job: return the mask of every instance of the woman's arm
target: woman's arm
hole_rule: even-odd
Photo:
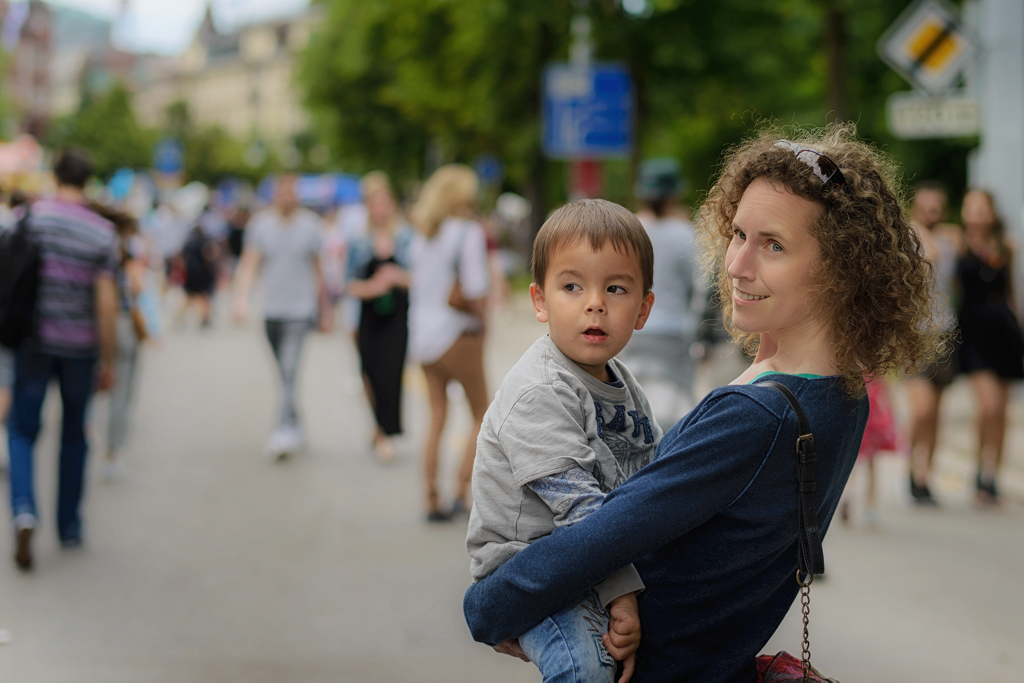
[[[660,446],[658,458],[609,495],[600,509],[572,526],[559,529],[520,552],[485,579],[468,588],[464,601],[465,617],[475,640],[491,644],[517,637],[563,607],[616,570],[661,547],[726,509],[745,489],[758,472],[778,436],[781,421],[776,414],[741,392],[728,392],[705,404],[699,415],[691,415],[682,432],[670,432]]]
[[[351,279],[346,288],[348,294],[361,300],[370,300],[378,298],[386,294],[391,289],[385,282],[383,278],[379,278],[375,277],[366,280],[358,279]]]

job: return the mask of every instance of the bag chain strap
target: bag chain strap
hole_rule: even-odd
[[[803,626],[803,637],[801,663],[804,683],[809,683],[811,667],[810,661],[811,655],[809,641],[809,631],[810,595],[809,591],[810,585],[813,581],[813,575],[810,575],[806,583],[801,583],[801,599]]]
[[[796,415],[799,427],[796,448],[798,459],[798,566],[795,579],[799,585],[803,626],[803,637],[801,663],[804,683],[809,683],[811,673],[809,633],[810,595],[809,590],[815,574],[824,573],[824,562],[819,529],[817,525],[815,499],[815,468],[816,460],[813,438],[806,415],[794,394],[785,386],[777,382],[767,381],[762,383],[779,391],[784,396]]]

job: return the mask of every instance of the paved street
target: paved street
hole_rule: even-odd
[[[11,532],[0,531],[0,625],[12,638],[0,647],[0,681],[138,683],[226,682],[275,683],[424,681],[510,683],[539,680],[534,668],[473,643],[461,616],[461,595],[469,580],[463,523],[430,527],[424,521],[416,444],[425,424],[423,385],[418,373],[410,369],[405,416],[407,431],[396,464],[382,467],[369,455],[370,415],[360,393],[356,359],[348,339],[339,332],[311,337],[302,371],[300,398],[310,444],[308,452],[286,463],[270,463],[261,455],[277,400],[270,355],[257,323],[238,329],[221,319],[213,330],[171,329],[161,345],[146,349],[131,444],[124,454],[125,478],[109,485],[98,479],[105,406],[98,400],[92,419],[96,438],[85,510],[87,547],[72,553],[59,551],[52,526],[59,403],[52,395],[38,452],[37,490],[44,520],[36,539],[36,572],[20,575],[10,560]],[[942,510],[911,510],[903,500],[905,462],[896,457],[881,459],[881,525],[875,530],[835,526],[826,542],[827,579],[812,588],[812,649],[816,666],[845,683],[904,681],[1021,683],[1024,669],[1024,410],[1016,394],[1006,484],[1009,501],[1002,512],[981,512],[969,506],[970,391],[960,383],[950,390],[937,485]],[[542,331],[521,298],[495,317],[490,328],[488,366],[492,390],[518,356]],[[450,420],[445,483],[452,483],[455,456],[465,430],[464,410]],[[793,614],[766,649],[800,653],[799,626]]]

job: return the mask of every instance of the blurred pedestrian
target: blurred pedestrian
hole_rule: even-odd
[[[854,471],[863,471],[867,479],[862,508],[859,504],[855,507],[861,512],[859,522],[869,528],[877,528],[880,521],[877,505],[877,482],[875,462],[877,456],[883,452],[896,452],[901,450],[903,442],[893,412],[888,382],[883,377],[867,377],[864,382],[869,404],[869,412]],[[851,502],[853,485],[856,477],[851,476],[840,504],[841,517],[844,523],[854,522]]]
[[[244,322],[248,314],[248,295],[258,271],[263,270],[263,310],[266,334],[282,381],[282,392],[278,423],[265,448],[269,456],[281,459],[300,450],[305,442],[296,406],[296,381],[304,338],[319,315],[322,328],[329,325],[330,308],[326,301],[319,258],[321,246],[320,219],[318,215],[300,206],[295,192],[296,176],[288,175],[277,179],[273,205],[253,216],[246,230],[245,244],[236,276],[234,310],[236,322]]]
[[[201,223],[196,223],[191,230],[182,250],[182,257],[184,264],[184,289],[186,298],[178,318],[183,318],[190,308],[197,308],[201,327],[207,328],[212,325],[212,297],[216,286],[218,261],[220,257],[220,246],[203,229]]]
[[[0,343],[0,472],[7,467],[7,443],[6,424],[12,400],[12,390],[14,382],[14,351]],[[2,212],[0,216],[0,231],[14,228],[18,219],[14,209],[27,203],[29,198],[22,192],[16,190],[7,197],[7,202],[0,205]]]
[[[7,443],[6,424],[12,400],[12,390],[14,382],[14,355],[12,350],[0,344],[0,472],[7,467]],[[5,229],[0,226],[0,230]]]
[[[699,311],[704,301],[697,293],[703,291],[697,264],[693,229],[690,223],[678,215],[675,203],[683,185],[677,161],[670,158],[646,159],[640,164],[634,194],[642,204],[637,215],[650,237],[656,257],[653,291],[658,300],[644,328],[635,332],[620,357],[647,393],[656,417],[661,424],[674,424],[694,406],[693,387],[697,359],[691,353],[691,347],[696,341]]]
[[[244,243],[244,236],[246,227],[250,218],[250,212],[247,205],[240,205],[232,208],[227,219],[227,224],[229,229],[226,240],[228,252],[232,260],[232,272],[241,256]]]
[[[461,383],[472,414],[472,421],[458,475],[452,512],[468,511],[468,495],[479,429],[489,401],[483,366],[485,300],[489,292],[488,257],[484,230],[474,218],[477,204],[478,180],[471,168],[454,163],[440,168],[427,180],[411,213],[412,224],[420,233],[413,245],[410,297],[410,350],[423,366],[430,406],[430,424],[424,447],[424,459],[428,522],[446,521],[451,515],[441,510],[437,485],[439,449],[448,409],[448,385],[452,380]]]
[[[1006,429],[1006,418],[1010,381],[1024,378],[1024,336],[1014,312],[1012,290],[1013,276],[1012,272],[1013,252],[1006,239],[1004,225],[996,210],[993,196],[985,190],[972,189],[965,195],[962,206],[965,246],[958,264],[958,274],[963,294],[957,316],[961,331],[962,344],[959,350],[960,369],[970,377],[977,403],[976,502],[986,506],[999,504],[997,480],[1002,461]]]
[[[29,570],[33,563],[31,543],[38,516],[34,497],[33,474],[34,444],[39,432],[41,410],[51,376],[58,378],[63,406],[62,432],[58,473],[57,532],[63,548],[74,548],[82,545],[83,531],[79,507],[83,491],[87,446],[84,424],[86,412],[93,389],[109,390],[114,382],[115,330],[117,310],[117,291],[114,278],[117,258],[113,225],[87,208],[83,189],[95,170],[91,158],[86,151],[69,147],[58,156],[54,169],[58,187],[55,199],[38,201],[31,208],[30,226],[40,248],[42,261],[36,306],[38,321],[36,337],[25,342],[16,352],[13,403],[8,427],[10,456],[10,490],[16,537],[15,562],[20,569]]]
[[[368,213],[368,227],[366,232],[355,239],[349,247],[346,272],[350,278],[347,292],[361,301],[357,341],[366,393],[375,416],[376,424],[372,441],[373,452],[382,463],[394,460],[394,449],[390,438],[402,432],[401,419],[402,378],[408,341],[409,271],[413,233],[401,217],[388,177],[383,172],[373,172],[362,178],[362,190]]]
[[[113,224],[117,238],[118,263],[115,274],[119,304],[116,327],[116,352],[114,370],[115,382],[110,391],[108,415],[107,446],[101,473],[102,480],[109,483],[121,479],[122,471],[118,456],[127,439],[130,412],[136,384],[136,373],[140,348],[148,333],[146,324],[139,300],[146,282],[147,270],[138,239],[138,222],[133,216],[103,205],[93,203],[90,208]]]
[[[953,381],[957,373],[957,357],[955,351],[955,335],[951,335],[944,355],[917,374],[908,378],[906,384],[911,405],[909,482],[911,497],[914,503],[924,506],[936,506],[937,502],[929,486],[937,440],[941,398],[944,391]],[[951,332],[956,324],[952,304],[957,255],[962,248],[963,239],[959,227],[942,221],[946,209],[947,195],[943,185],[935,181],[925,181],[916,185],[911,207],[913,225],[923,246],[925,257],[931,262],[937,307],[935,314],[945,329]]]

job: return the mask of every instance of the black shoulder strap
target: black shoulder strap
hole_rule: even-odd
[[[787,400],[798,419],[799,433],[796,446],[798,458],[798,493],[799,497],[798,510],[798,569],[805,574],[815,575],[824,573],[824,560],[821,540],[816,513],[817,508],[815,500],[815,471],[816,459],[814,447],[814,439],[806,416],[797,398],[785,385],[772,381],[766,381],[759,383],[777,389]]]

